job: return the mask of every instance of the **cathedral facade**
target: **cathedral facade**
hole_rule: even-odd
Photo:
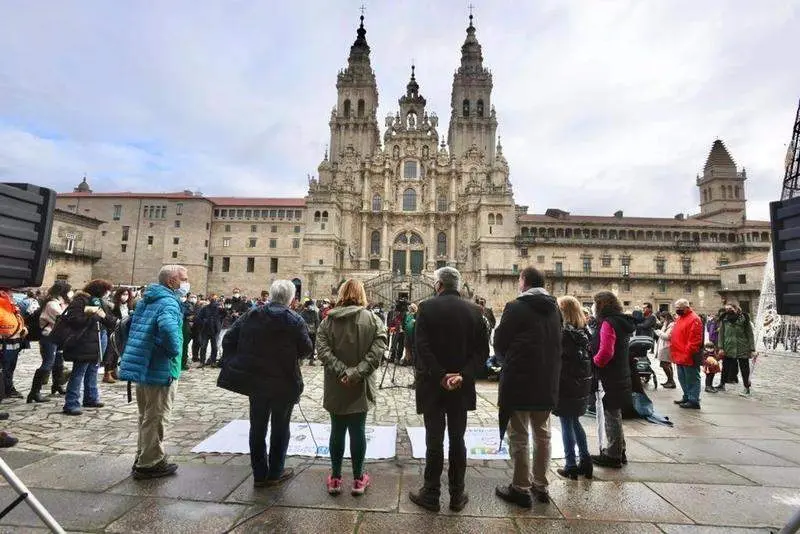
[[[508,165],[497,136],[498,119],[492,102],[493,85],[471,17],[452,86],[450,115],[446,136],[434,110],[428,110],[412,65],[408,83],[393,112],[379,125],[377,86],[362,18],[345,67],[336,79],[337,99],[329,117],[330,143],[315,177],[309,177],[306,198],[209,197],[188,191],[173,193],[93,193],[85,179],[73,192],[58,195],[58,208],[98,223],[99,237],[91,244],[93,275],[124,285],[148,284],[162,264],[179,263],[187,265],[195,292],[224,294],[236,287],[254,296],[279,277],[294,280],[299,296],[330,297],[346,277],[363,279],[371,300],[389,303],[403,294],[415,301],[432,295],[434,269],[452,265],[463,273],[466,295],[481,295],[497,309],[516,295],[519,270],[533,264],[546,274],[548,289],[557,295],[572,294],[588,305],[601,288],[616,292],[627,308],[647,302],[664,309],[678,298],[687,298],[698,310],[710,312],[732,298],[755,313],[760,283],[748,266],[764,260],[770,248],[769,222],[746,219],[746,170],[740,170],[721,140],[714,141],[701,174],[695,178],[700,213],[661,218],[625,216],[622,211],[600,216],[577,216],[555,207],[542,214],[528,214],[528,207],[515,203]],[[85,233],[68,228],[66,248],[85,250],[74,238]],[[54,278],[71,279],[67,271],[51,274]],[[51,246],[61,247],[64,237],[59,233]]]

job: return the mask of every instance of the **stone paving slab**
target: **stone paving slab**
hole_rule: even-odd
[[[483,534],[487,533],[498,534],[516,534],[517,530],[512,519],[494,519],[471,517],[449,517],[430,514],[404,514],[396,515],[373,513],[365,513],[359,523],[358,534],[385,534],[391,532],[420,533],[426,532],[448,534]]]
[[[128,458],[108,456],[99,457],[93,454],[58,454],[26,466],[16,471],[17,476],[30,488],[38,488],[59,489],[92,492],[102,492],[121,482],[130,476],[131,463]]]
[[[599,480],[616,481],[659,482],[690,483],[742,485],[755,485],[753,480],[736,474],[730,470],[716,465],[698,464],[677,464],[631,462],[623,469],[594,468],[594,478]],[[793,469],[776,467],[771,469]],[[797,480],[800,482],[800,475]]]
[[[250,475],[250,469],[243,466],[215,466],[181,465],[178,471],[177,475],[158,479],[146,480],[136,480],[128,478],[120,484],[110,489],[109,493],[142,497],[162,497],[200,501],[221,502]]]
[[[241,505],[172,500],[147,499],[105,528],[105,532],[120,533],[163,534],[216,534],[224,531],[234,525],[248,508]]]
[[[273,507],[232,531],[236,534],[274,533],[289,534],[305,534],[313,532],[338,533],[353,533],[360,515],[354,511],[332,510],[321,510],[298,508]]]
[[[101,529],[114,520],[120,517],[139,503],[137,497],[59,490],[38,489],[34,494],[41,503],[64,528],[70,530],[81,530],[88,531]],[[26,503],[18,506],[3,519],[3,525],[27,527],[42,527],[42,522]],[[18,496],[10,487],[2,487],[0,491],[0,502],[9,503]]]
[[[591,521],[560,520],[544,520],[519,518],[515,520],[521,534],[545,533],[566,534],[660,534],[661,530],[651,523],[631,523]]]
[[[680,525],[660,524],[659,527],[665,534],[775,534],[775,530],[754,528],[723,527],[696,525]]]
[[[744,466],[726,465],[725,468],[746,478],[758,484],[766,486],[794,488],[800,488],[800,467],[780,467],[758,466]],[[696,483],[707,483],[707,481],[697,479]]]
[[[51,456],[51,453],[27,451],[11,449],[2,449],[0,456],[12,470],[16,470],[33,463]],[[0,483],[4,483],[4,480],[0,480]]]
[[[776,466],[796,466],[792,462],[739,442],[727,439],[699,438],[638,438],[647,446],[657,451],[669,456],[682,463],[703,463]]]
[[[800,490],[783,488],[661,483],[647,483],[649,487],[678,508],[695,522],[701,524],[719,526],[754,527],[779,527],[785,524],[800,504]]]
[[[739,439],[738,441],[750,447],[763,451],[792,462],[800,466],[800,440],[790,441],[763,439]],[[760,464],[763,465],[770,465],[768,464]]]

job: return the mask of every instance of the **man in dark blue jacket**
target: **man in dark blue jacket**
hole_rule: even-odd
[[[222,300],[214,296],[209,303],[197,312],[195,319],[199,324],[200,334],[200,344],[199,355],[201,367],[208,365],[215,365],[217,360],[218,350],[218,337],[221,331],[225,312]],[[206,353],[209,342],[211,343],[211,355],[209,359],[206,359]]]
[[[290,280],[276,280],[271,287],[269,304],[251,309],[236,321],[223,339],[223,363],[217,386],[248,396],[250,405],[250,431],[249,438],[251,462],[255,487],[275,486],[291,478],[294,474],[292,469],[283,469],[290,436],[290,422],[294,404],[298,402],[304,386],[298,362],[313,350],[305,321],[289,307],[295,296],[295,286]],[[268,456],[265,442],[270,419],[273,425]]]

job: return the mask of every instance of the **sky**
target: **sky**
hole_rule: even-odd
[[[94,191],[196,191],[215,196],[305,196],[308,174],[315,175],[330,137],[328,120],[336,99],[335,81],[355,38],[361,2],[353,0],[298,0],[283,3],[261,0],[190,0],[109,2],[104,0],[0,0],[0,177],[5,181],[26,181],[69,192],[86,174]],[[722,138],[738,165],[747,168],[748,217],[766,220],[769,201],[779,198],[785,154],[800,95],[797,53],[800,48],[800,0],[491,0],[473,0],[477,36],[483,48],[484,64],[493,72],[493,100],[517,202],[538,214],[555,207],[577,214],[610,215],[621,208],[626,215],[667,217],[699,211],[695,182],[715,138]],[[380,96],[379,121],[397,109],[414,61],[420,90],[440,120],[439,133],[446,135],[453,73],[458,66],[467,23],[468,1],[378,0],[367,3],[365,25]]]

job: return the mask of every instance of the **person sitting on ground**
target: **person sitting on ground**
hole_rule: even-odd
[[[625,440],[622,423],[622,409],[631,404],[632,394],[629,359],[629,340],[636,328],[633,318],[623,314],[621,304],[615,294],[609,291],[601,291],[594,296],[596,315],[598,322],[598,328],[591,341],[590,352],[594,355],[592,360],[605,393],[602,400],[607,446],[599,455],[592,455],[593,464],[603,467],[620,468],[627,462]]]
[[[304,387],[299,361],[312,351],[313,347],[305,321],[289,307],[295,296],[295,285],[289,280],[278,280],[272,283],[270,290],[271,300],[268,305],[255,307],[239,318],[223,339],[224,362],[217,382],[217,386],[249,397],[250,428],[249,441],[251,465],[255,487],[276,486],[290,479],[294,474],[294,470],[285,468],[285,460],[290,438],[290,423],[294,405],[298,403]],[[269,452],[266,446],[266,438],[270,421],[272,425]]]
[[[560,419],[565,456],[565,466],[556,470],[560,476],[576,480],[580,474],[590,480],[593,476],[593,465],[589,450],[585,431],[580,422],[580,417],[585,413],[590,401],[592,382],[592,364],[589,352],[589,332],[585,325],[585,319],[579,302],[574,296],[563,296],[558,298],[558,304],[564,319],[562,338],[562,357],[559,388],[558,404],[554,412]],[[577,445],[580,457],[580,463],[576,462],[575,450]]]
[[[326,483],[328,493],[335,496],[342,491],[342,466],[345,444],[345,436],[349,435],[353,475],[352,496],[363,495],[371,483],[370,476],[364,470],[367,443],[366,438],[366,425],[367,411],[375,402],[376,397],[375,372],[387,347],[387,331],[382,322],[372,313],[366,310],[367,299],[363,283],[354,279],[348,279],[340,287],[336,306],[330,310],[318,329],[317,346],[318,356],[324,367],[323,408],[330,413],[331,429],[329,446],[332,470]]]

